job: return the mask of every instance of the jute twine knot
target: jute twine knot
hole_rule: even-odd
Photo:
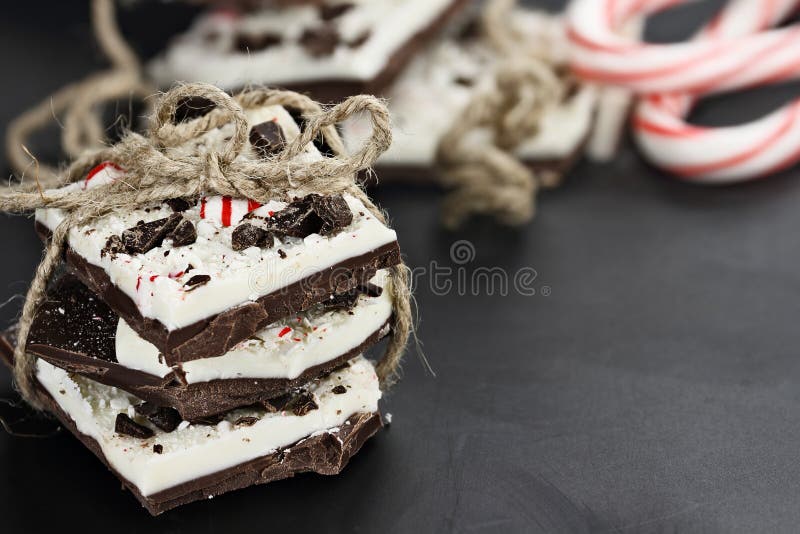
[[[6,151],[10,166],[18,178],[23,178],[27,170],[32,168],[32,157],[26,147],[28,140],[33,133],[54,122],[57,115],[64,113],[61,141],[64,152],[71,158],[76,158],[87,150],[101,147],[105,141],[106,133],[98,108],[101,104],[117,99],[137,98],[142,100],[156,92],[155,87],[145,80],[139,60],[120,33],[116,18],[114,0],[92,0],[91,7],[92,27],[97,41],[102,51],[112,64],[110,69],[90,75],[82,81],[72,83],[60,89],[15,119],[9,124],[6,134]],[[56,186],[61,175],[57,168],[35,160],[36,177],[42,187]]]
[[[472,215],[479,214],[495,216],[501,223],[514,226],[523,224],[531,220],[535,213],[535,197],[539,186],[552,181],[552,177],[535,173],[520,161],[514,151],[521,142],[537,134],[544,111],[561,100],[564,94],[564,85],[551,66],[531,51],[520,50],[520,41],[508,42],[514,33],[509,24],[515,0],[493,0],[488,3],[484,11],[483,22],[485,38],[498,54],[510,57],[498,65],[494,72],[494,83],[492,89],[477,92],[468,103],[466,110],[439,142],[436,159],[443,184],[452,190],[445,199],[442,214],[443,224],[449,228],[456,228]],[[489,143],[479,144],[474,141],[474,133],[483,129],[490,131]]]
[[[276,198],[288,199],[293,193],[349,194],[359,199],[378,220],[385,222],[385,217],[355,182],[356,173],[369,168],[392,141],[388,110],[377,98],[363,95],[352,97],[327,111],[305,96],[293,92],[265,89],[254,89],[233,97],[208,84],[188,84],[171,89],[157,102],[151,130],[147,135],[129,132],[116,145],[86,152],[67,168],[60,181],[71,182],[83,179],[88,169],[102,161],[112,161],[126,170],[125,178],[87,190],[35,192],[18,191],[0,195],[0,211],[19,213],[42,208],[60,208],[66,212],[66,219],[55,229],[29,289],[19,321],[14,373],[15,383],[22,395],[37,408],[42,407],[35,395],[35,358],[26,352],[26,344],[31,325],[52,274],[60,262],[70,230],[117,210],[128,210],[178,197],[195,198],[203,193],[248,198],[263,203]],[[245,109],[268,105],[290,106],[300,110],[306,121],[305,129],[279,153],[268,159],[239,158],[247,143],[248,130]],[[412,318],[408,269],[402,264],[390,270],[393,304],[392,335],[376,370],[384,388],[391,386],[398,376],[399,364],[411,330]],[[363,111],[371,118],[372,135],[358,152],[350,156],[339,150],[343,146],[335,128],[336,123]],[[187,122],[174,123],[175,111],[180,102],[189,97],[203,97],[214,103],[215,108],[204,116]],[[297,157],[320,135],[334,148],[335,156],[311,160]],[[221,149],[203,143],[203,134],[218,128],[231,128],[231,134]],[[186,143],[196,143],[195,149],[186,153]]]

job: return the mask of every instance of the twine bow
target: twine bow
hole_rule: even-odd
[[[262,203],[277,198],[287,198],[291,192],[346,193],[358,198],[377,219],[385,223],[385,217],[355,182],[356,173],[369,168],[392,141],[388,111],[379,100],[370,96],[354,96],[326,111],[307,97],[289,91],[256,89],[232,97],[209,84],[189,84],[171,89],[158,102],[151,130],[147,136],[131,132],[113,146],[89,152],[79,157],[65,172],[65,182],[81,180],[89,168],[103,161],[112,161],[126,170],[125,178],[87,190],[34,192],[21,191],[0,195],[0,211],[20,213],[40,208],[59,208],[66,211],[66,218],[54,231],[27,295],[20,320],[15,357],[14,379],[21,394],[36,407],[41,407],[34,393],[34,357],[26,353],[26,342],[32,321],[45,293],[48,281],[60,261],[70,229],[115,211],[148,205],[172,198],[214,194],[253,199]],[[244,110],[268,105],[289,106],[300,110],[307,122],[305,129],[279,153],[269,159],[252,160],[238,157],[248,142],[248,125]],[[392,336],[377,369],[383,387],[389,387],[398,376],[399,363],[411,330],[410,290],[407,268],[402,264],[391,269],[393,305]],[[345,155],[335,125],[354,114],[366,112],[371,119],[372,135],[358,152],[350,156]],[[188,122],[173,123],[178,103],[189,97],[203,97],[214,103],[216,107],[206,115]],[[220,151],[200,144],[189,156],[177,149],[217,128],[231,128],[231,135]],[[296,157],[321,134],[336,153],[333,157],[308,162]]]
[[[503,224],[514,226],[528,222],[535,215],[535,197],[540,185],[553,185],[554,177],[532,171],[514,154],[514,150],[522,141],[536,135],[544,110],[563,99],[564,85],[551,65],[541,58],[540,50],[526,50],[521,47],[522,40],[511,37],[517,32],[509,23],[516,0],[491,0],[483,11],[483,31],[485,38],[498,55],[508,57],[494,70],[494,88],[474,94],[464,112],[439,142],[436,158],[443,184],[451,189],[444,202],[442,210],[443,225],[455,229],[473,214],[493,215]],[[478,146],[470,140],[470,135],[481,128],[490,131],[489,143]]]

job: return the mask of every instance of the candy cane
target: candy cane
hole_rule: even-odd
[[[257,202],[252,200],[240,199],[233,199],[228,196],[214,196],[210,197],[202,197],[200,204],[200,217],[226,227],[238,224],[246,214],[257,209],[262,205]]]
[[[688,179],[704,182],[724,183],[749,179],[770,173],[800,161],[800,100],[788,105],[759,120],[744,125],[724,128],[704,128],[689,125],[684,121],[699,96],[800,77],[800,28],[767,29],[779,23],[798,9],[800,0],[733,0],[692,41],[673,45],[656,45],[633,42],[616,34],[614,29],[630,17],[650,13],[682,3],[688,0],[578,0],[572,4],[568,18],[568,34],[573,47],[571,61],[574,70],[585,78],[618,85],[649,95],[640,101],[633,118],[635,136],[645,155],[657,165]]]

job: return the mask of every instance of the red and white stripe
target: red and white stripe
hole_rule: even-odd
[[[770,29],[797,11],[800,6],[800,0],[732,0],[692,41],[667,45],[646,44],[621,36],[616,29],[632,17],[647,15],[691,0],[575,0],[569,9],[568,34],[572,44],[571,63],[577,75],[597,82],[625,87],[643,95],[634,111],[633,126],[636,140],[646,156],[655,164],[684,178],[699,182],[726,183],[750,179],[771,173],[800,161],[800,99],[756,121],[734,127],[708,128],[689,125],[686,119],[697,99],[705,95],[800,78],[800,26]]]
[[[125,173],[123,169],[113,162],[109,161],[105,161],[93,167],[89,172],[81,185],[81,189],[85,190],[111,183],[123,177]]]
[[[261,204],[253,200],[241,199],[234,199],[228,196],[210,196],[201,198],[200,207],[200,217],[220,225],[226,227],[238,224],[246,214],[259,208]]]

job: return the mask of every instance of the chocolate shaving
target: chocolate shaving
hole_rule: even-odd
[[[162,454],[163,452],[163,446],[160,444],[154,444],[153,447],[153,452],[156,454]]]
[[[313,397],[310,393],[303,393],[294,399],[293,399],[291,408],[293,413],[298,416],[303,416],[312,411],[318,409],[318,406]]]
[[[256,125],[251,128],[249,135],[250,143],[262,157],[267,157],[280,151],[285,147],[286,143],[285,137],[282,128],[274,121],[268,121]]]
[[[101,257],[106,257],[104,256],[109,255],[113,257],[120,253],[126,253],[126,248],[119,235],[113,235],[108,238],[104,247],[101,251]]]
[[[353,3],[341,3],[339,4],[327,4],[319,6],[319,15],[322,20],[328,21],[339,17],[354,7]]]
[[[277,250],[278,254],[281,259],[285,259],[287,256],[286,252],[284,250],[280,249]]]
[[[255,52],[264,50],[281,44],[282,40],[282,35],[271,33],[267,33],[260,35],[251,35],[242,33],[237,35],[234,45],[235,49],[242,53]]]
[[[151,429],[139,424],[134,421],[125,413],[119,413],[116,418],[115,425],[115,432],[118,434],[125,435],[141,439],[148,439],[154,435],[154,431]]]
[[[332,388],[332,393],[333,393],[337,395],[344,394],[347,392],[347,388],[343,385],[340,384]]]
[[[193,275],[184,285],[185,288],[190,288],[186,290],[191,291],[199,287],[208,283],[212,278],[208,275]]]
[[[198,96],[193,96],[180,99],[176,107],[174,117],[176,123],[185,122],[205,115],[217,106],[212,101],[204,97]]]
[[[324,57],[332,54],[340,42],[340,38],[337,29],[330,24],[326,24],[315,28],[306,29],[300,37],[299,42],[312,57]]]
[[[175,430],[182,421],[182,418],[177,410],[169,407],[161,407],[149,402],[145,402],[134,407],[136,413],[148,419],[153,424],[160,429],[166,432],[171,432]]]
[[[240,426],[238,425],[247,426],[252,426],[260,420],[256,417],[250,416],[241,416],[234,422],[234,426]]]

